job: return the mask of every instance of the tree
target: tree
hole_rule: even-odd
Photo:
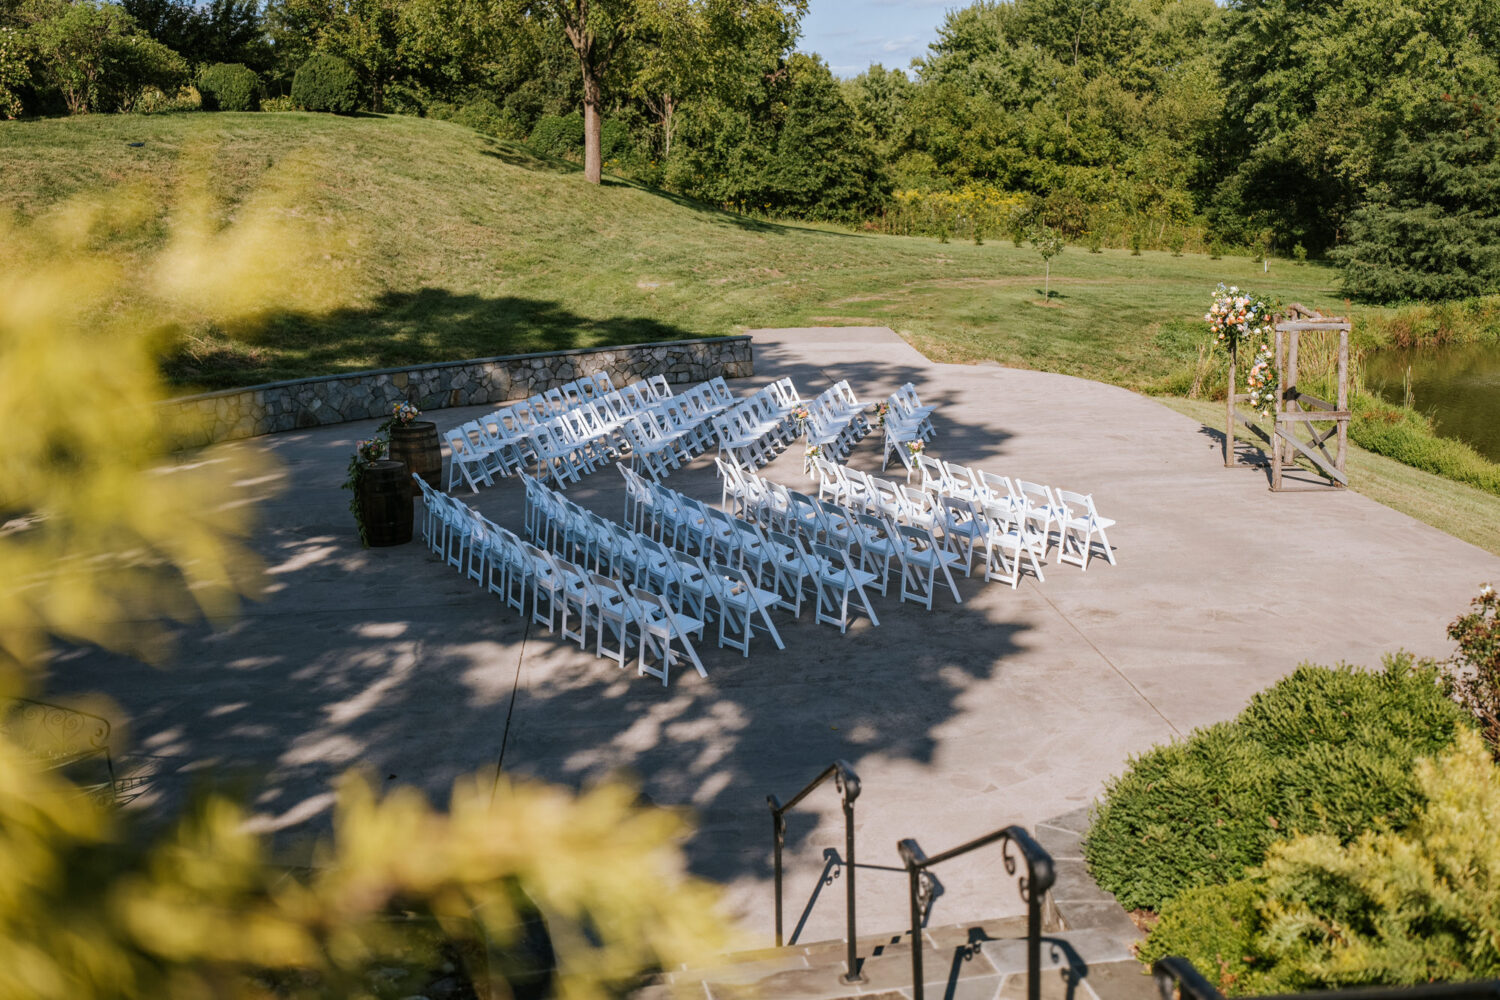
[[[218,63],[241,63],[259,72],[271,68],[276,56],[268,42],[258,0],[212,0],[200,5],[181,0],[120,0],[121,5],[147,34],[183,56],[190,64],[198,67]]]
[[[1400,136],[1391,148],[1366,201],[1350,216],[1349,242],[1329,254],[1342,269],[1345,293],[1370,301],[1437,300],[1490,294],[1500,289],[1500,106],[1480,98],[1445,95],[1431,102],[1410,133]]]
[[[340,57],[355,70],[370,110],[383,111],[387,88],[402,74],[404,67],[401,22],[404,4],[399,0],[335,0],[331,3],[320,0],[280,0],[275,12],[278,33],[296,35],[315,52]]]
[[[1034,229],[1030,236],[1030,242],[1042,258],[1045,266],[1044,283],[1044,299],[1050,301],[1050,260],[1064,251],[1064,244],[1061,234],[1044,224]]]
[[[595,184],[602,183],[601,111],[604,99],[605,78],[612,61],[623,42],[637,31],[649,11],[644,0],[542,0],[556,17],[577,58],[581,74],[584,121],[584,171],[586,181]]]
[[[691,0],[661,0],[653,18],[642,28],[640,50],[630,90],[645,106],[657,123],[661,134],[660,146],[662,159],[670,158],[676,115],[683,100],[690,94],[704,89],[711,70],[710,31],[702,4]]]
[[[146,87],[175,88],[187,75],[187,65],[179,55],[139,30],[133,19],[120,6],[100,0],[57,0],[32,7],[33,22],[26,33],[44,81],[58,90],[70,114],[84,114],[92,111],[129,110]]]

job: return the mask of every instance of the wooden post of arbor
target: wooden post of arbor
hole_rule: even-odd
[[[1229,351],[1228,366],[1228,388],[1226,394],[1226,438],[1224,459],[1226,467],[1233,467],[1236,463],[1235,449],[1236,435],[1236,416],[1235,405],[1237,398],[1235,391],[1237,383],[1237,345],[1232,344]]]
[[[1236,393],[1237,357],[1235,349],[1230,350],[1226,418],[1225,466],[1235,466],[1236,423],[1244,424],[1250,432],[1270,446],[1271,490],[1283,492],[1283,470],[1295,467],[1298,456],[1308,459],[1337,488],[1347,487],[1347,430],[1351,413],[1348,400],[1349,320],[1341,317],[1328,317],[1295,303],[1274,318],[1275,340],[1275,365],[1280,389],[1274,405],[1272,430],[1268,433],[1255,422],[1258,414],[1241,412],[1235,404],[1249,399],[1249,393]],[[1337,363],[1337,395],[1334,403],[1301,391],[1298,386],[1300,337],[1303,333],[1337,332],[1339,336]],[[1325,444],[1336,438],[1335,452],[1330,454]],[[1320,430],[1314,422],[1333,424]],[[1298,431],[1306,432],[1306,440],[1298,436]]]

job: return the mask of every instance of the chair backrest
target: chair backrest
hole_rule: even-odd
[[[1095,515],[1091,497],[1059,488],[1055,492],[1056,504],[1065,509],[1069,517],[1077,517],[1081,515]]]
[[[908,549],[922,550],[936,548],[935,540],[929,530],[909,525],[897,524],[895,526],[900,537]]]
[[[1050,487],[1032,482],[1021,480],[1015,480],[1017,485],[1024,499],[1034,507],[1053,507],[1055,503]]]

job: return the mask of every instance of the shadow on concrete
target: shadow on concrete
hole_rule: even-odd
[[[256,502],[264,522],[253,543],[267,568],[268,594],[237,618],[178,628],[174,661],[163,670],[93,649],[68,649],[55,658],[49,687],[62,691],[101,691],[114,699],[133,730],[133,750],[150,756],[155,774],[132,808],[167,816],[193,786],[249,787],[248,801],[281,850],[296,861],[306,838],[328,830],[334,780],[348,768],[362,769],[383,785],[410,784],[443,803],[455,778],[475,772],[583,787],[612,776],[631,776],[651,803],[690,808],[697,826],[684,845],[693,872],[721,883],[765,886],[772,872],[767,793],[789,796],[836,757],[904,775],[883,784],[866,773],[860,851],[865,862],[890,860],[896,838],[932,829],[908,814],[907,789],[1009,823],[1016,807],[960,769],[933,767],[946,733],[992,724],[970,704],[979,688],[1008,685],[1011,657],[1027,645],[1027,628],[1003,610],[1012,595],[982,606],[973,599],[1002,585],[957,577],[964,604],[939,595],[934,611],[873,595],[881,626],[859,619],[848,632],[779,614],[785,653],[759,639],[749,657],[716,647],[711,634],[697,645],[709,677],[679,669],[668,689],[532,625],[417,544],[388,549],[359,549],[339,486],[352,442],[373,430],[369,421],[275,435],[236,447],[264,447],[283,463],[276,480],[249,484],[227,502]],[[840,371],[872,403],[910,379],[938,409],[944,455],[980,462],[1003,456],[1009,433],[942,417],[950,397],[925,384],[917,367],[867,362]],[[843,836],[824,825],[838,798],[830,789],[823,801],[788,815],[787,853],[811,858]],[[788,870],[788,914],[807,913],[842,863],[835,852],[821,866]],[[621,477],[606,467],[569,491],[569,497],[617,521],[622,513]],[[465,502],[520,533],[524,498],[518,481],[504,481]],[[758,364],[794,378],[803,396],[814,396],[833,380],[771,345],[758,350]],[[721,493],[710,457],[703,457],[670,479],[670,487],[717,504]],[[796,445],[763,473],[805,491]],[[463,325],[458,299],[435,292],[441,304],[434,336],[445,337],[442,322]],[[850,463],[879,470],[879,432],[859,445]],[[464,420],[478,409],[437,412],[440,428]],[[733,383],[742,394],[767,380]],[[659,337],[633,328],[626,340]]]

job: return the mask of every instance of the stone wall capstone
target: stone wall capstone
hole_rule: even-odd
[[[199,445],[294,429],[387,416],[397,402],[411,401],[424,411],[520,399],[597,372],[607,372],[617,387],[658,374],[677,384],[702,382],[717,377],[742,378],[754,375],[751,337],[732,336],[593,349],[581,349],[467,360],[287,381],[171,399],[160,404],[189,428],[184,445]]]

